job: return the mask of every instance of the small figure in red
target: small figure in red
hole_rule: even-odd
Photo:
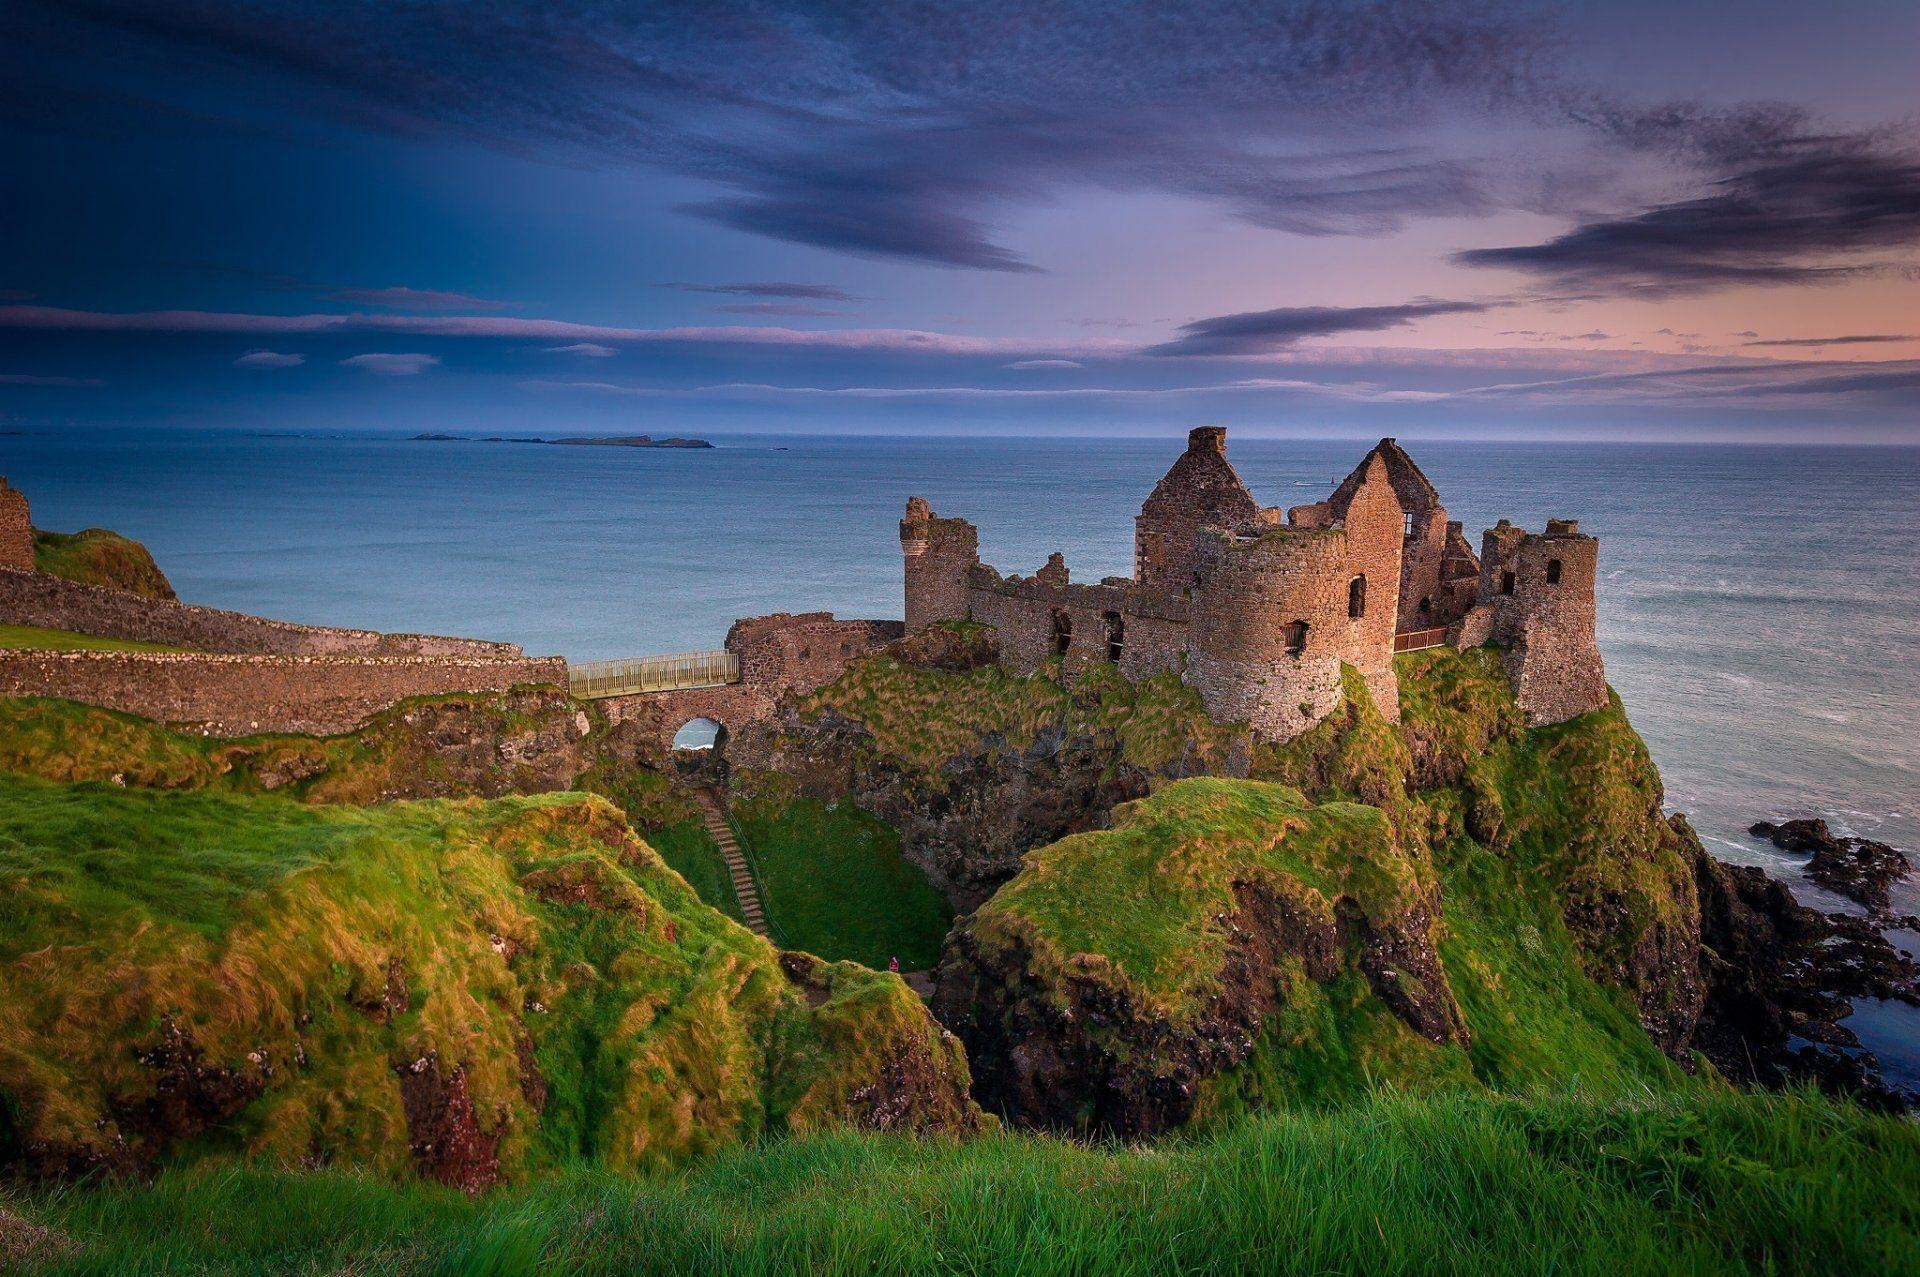
[[[897,974],[900,972],[900,966],[896,955],[889,959],[888,968],[890,972]]]

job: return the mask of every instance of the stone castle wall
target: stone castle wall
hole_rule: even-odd
[[[230,737],[264,732],[337,733],[348,731],[367,716],[409,696],[506,689],[520,684],[541,683],[567,687],[567,664],[558,658],[509,660],[458,656],[285,655],[0,650],[0,695],[57,697],[93,704],[163,722],[187,725],[213,736]]]
[[[399,634],[306,625],[141,596],[28,571],[0,568],[0,623],[35,626],[111,638],[238,654],[412,656],[519,659],[524,655],[514,644],[460,638]]]
[[[35,571],[34,539],[29,503],[25,495],[10,486],[4,478],[0,478],[0,567],[28,573]]]
[[[1598,541],[1579,532],[1577,521],[1553,520],[1544,535],[1500,536],[1493,594],[1483,598],[1492,608],[1491,639],[1503,648],[1502,661],[1522,709],[1535,724],[1559,722],[1608,704],[1607,684],[1595,636]],[[1487,533],[1491,544],[1496,532]]]

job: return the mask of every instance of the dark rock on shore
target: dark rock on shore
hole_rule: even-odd
[[[1695,842],[1695,874],[1701,910],[1701,965],[1708,992],[1693,1044],[1725,1074],[1742,1081],[1776,1086],[1806,1080],[1853,1093],[1880,1107],[1905,1108],[1913,1099],[1888,1088],[1878,1075],[1878,1062],[1844,1023],[1855,997],[1890,999],[1920,1006],[1920,966],[1893,947],[1871,920],[1824,913],[1799,904],[1785,884],[1756,867],[1727,865],[1699,849]],[[1813,837],[1820,822],[1792,822],[1786,838]]]
[[[1903,853],[1884,843],[1856,837],[1835,837],[1823,819],[1794,819],[1778,825],[1758,821],[1748,830],[1752,836],[1769,840],[1783,850],[1812,854],[1807,867],[1808,876],[1821,886],[1845,896],[1877,913],[1891,909],[1890,888],[1911,874],[1912,863]]]

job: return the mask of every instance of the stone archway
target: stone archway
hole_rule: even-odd
[[[675,732],[669,747],[676,752],[711,751],[717,755],[724,750],[729,733],[724,723],[703,713],[687,720]]]

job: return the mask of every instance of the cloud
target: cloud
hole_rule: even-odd
[[[0,374],[0,384],[53,387],[97,387],[104,384],[102,380],[90,378],[76,378],[67,376],[22,374]]]
[[[1033,359],[1016,361],[1005,365],[1006,368],[1013,370],[1063,369],[1079,369],[1085,366],[1080,362],[1064,359]]]
[[[959,7],[938,21],[916,6],[717,0],[693,23],[677,7],[560,0],[380,7],[378,21],[344,22],[327,9],[284,0],[128,0],[37,10],[19,37],[53,51],[97,58],[94,77],[41,74],[15,95],[19,109],[64,126],[117,109],[125,123],[160,129],[162,117],[207,119],[221,88],[231,95],[230,127],[260,130],[277,112],[302,128],[315,112],[393,136],[455,139],[563,163],[643,165],[707,184],[688,212],[753,233],[840,251],[968,269],[1023,271],[1035,266],[999,235],[1010,206],[1044,201],[1066,186],[1164,192],[1207,199],[1252,222],[1315,234],[1389,231],[1411,217],[1484,211],[1498,202],[1492,177],[1511,165],[1453,159],[1378,138],[1450,112],[1537,109],[1536,75],[1555,33],[1525,0],[1269,0],[1192,0],[1179,6],[1104,6],[1084,0],[1013,0]]]
[[[354,305],[365,305],[388,309],[415,311],[489,310],[506,308],[510,303],[476,298],[461,293],[438,290],[423,290],[402,286],[379,288],[344,288],[326,292],[327,299]]]
[[[307,313],[292,315],[176,310],[141,312],[102,312],[50,307],[0,305],[0,330],[143,333],[217,333],[255,336],[370,333],[448,338],[503,339],[604,344],[697,344],[794,347],[824,350],[1013,357],[1056,357],[1066,354],[1127,351],[1131,348],[1114,339],[1085,339],[1071,343],[1021,339],[982,338],[910,329],[844,329],[808,330],[770,326],[704,326],[646,329],[576,323],[571,321],[502,316],[441,316]]]
[[[235,366],[247,368],[284,368],[302,365],[305,361],[305,356],[297,353],[283,353],[265,349],[256,349],[247,352],[234,361]]]
[[[377,374],[391,376],[411,376],[441,364],[439,358],[430,354],[418,353],[366,353],[340,360],[342,366],[362,369]]]
[[[1397,305],[1364,307],[1294,307],[1205,318],[1182,325],[1180,338],[1147,348],[1146,354],[1161,356],[1254,356],[1289,346],[1303,339],[1349,332],[1378,331],[1400,327],[1431,316],[1486,312],[1497,303],[1453,301],[1421,301]]]
[[[1819,347],[1826,346],[1889,343],[1920,341],[1920,335],[1906,334],[1858,334],[1827,337],[1760,340],[1747,341],[1741,344],[1750,347]],[[1754,336],[1749,332],[1740,336]]]
[[[545,353],[558,353],[590,358],[606,358],[615,356],[618,352],[611,347],[597,343],[579,342],[570,344],[545,348]]]
[[[1835,283],[1889,270],[1893,264],[1877,256],[1911,249],[1920,242],[1920,161],[1912,151],[1891,148],[1876,137],[1807,135],[1739,148],[1728,143],[1713,150],[1733,157],[1704,195],[1656,206],[1629,216],[1597,219],[1540,244],[1467,250],[1453,256],[1462,265],[1520,270],[1562,287],[1657,297],[1733,286]]]
[[[683,282],[668,282],[657,286],[685,292],[801,300],[852,302],[862,300],[839,287],[825,284],[788,282],[767,282],[724,284],[703,284]]]
[[[710,312],[721,313],[786,317],[840,317],[848,312],[791,303],[765,302],[750,303],[740,303],[709,307]]]

